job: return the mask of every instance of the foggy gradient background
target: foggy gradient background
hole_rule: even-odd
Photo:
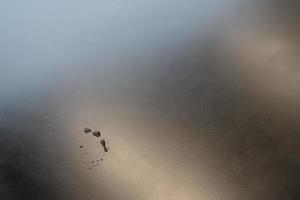
[[[53,200],[260,200],[295,200],[300,198],[300,48],[299,44],[300,18],[300,2],[291,0],[192,0],[188,1],[170,0],[135,1],[107,0],[75,0],[29,1],[0,0],[0,200],[32,200],[36,199]],[[101,147],[95,137],[86,137],[83,133],[86,119],[89,127],[100,129],[110,149],[99,167],[89,171],[84,163],[98,158]],[[87,145],[89,156],[83,155],[80,145]]]

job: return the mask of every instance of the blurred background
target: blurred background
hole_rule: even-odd
[[[0,0],[0,199],[11,200],[173,200],[295,200],[300,198],[300,43],[300,2],[291,0],[151,0],[127,0],[75,0],[29,1]],[[98,138],[82,133],[85,127],[100,129],[110,150],[104,156]],[[101,157],[103,162],[89,170],[90,162]]]

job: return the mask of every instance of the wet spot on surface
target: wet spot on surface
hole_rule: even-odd
[[[100,131],[93,131],[92,134],[96,137],[100,137],[101,135]]]
[[[106,146],[106,143],[104,139],[101,139],[100,142],[105,152],[109,151],[108,150]]]
[[[84,128],[84,133],[90,133],[91,131],[91,129],[89,128]]]
[[[92,163],[92,165],[87,169],[91,169],[97,166],[98,165],[99,167],[99,162],[102,161],[103,161],[103,157],[105,157],[105,152],[109,152],[107,151],[111,148],[106,146],[106,142],[103,138],[102,140],[101,138],[100,143],[104,151],[103,156],[101,159],[89,161],[86,161],[83,163],[87,164],[87,162]],[[87,127],[83,129],[85,134],[89,133],[93,133],[91,134],[97,138],[101,137],[102,134],[101,133],[99,130],[100,129],[93,130],[89,128],[87,128]],[[87,146],[86,145],[81,145],[78,147],[82,148]],[[84,155],[89,155],[89,153],[87,152],[85,152]],[[85,121],[86,123],[86,127],[87,125],[87,121]]]

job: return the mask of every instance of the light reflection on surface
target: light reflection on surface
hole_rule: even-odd
[[[0,35],[1,49],[0,112],[1,145],[2,151],[0,179],[0,193],[7,199],[84,199],[161,200],[236,199],[253,200],[298,199],[299,167],[299,72],[299,61],[297,10],[293,1],[280,2],[276,0],[268,1],[209,0],[199,1],[90,1],[38,2],[33,0],[25,3],[16,3],[12,1],[1,1],[0,23],[4,28]],[[92,136],[88,137],[82,133],[85,126],[101,130],[110,149],[100,166],[88,171],[87,164],[103,155],[99,140]],[[80,149],[79,145],[85,145],[84,150]]]

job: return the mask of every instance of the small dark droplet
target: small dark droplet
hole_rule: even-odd
[[[104,139],[101,139],[100,142],[105,152],[109,151],[108,150],[106,146],[106,143]]]
[[[101,135],[100,131],[93,131],[92,134],[96,137],[100,137]]]
[[[91,129],[89,128],[84,128],[84,133],[90,133],[91,131]]]
[[[95,161],[90,161],[93,163],[95,163]]]
[[[80,148],[83,148],[85,146],[81,145]]]
[[[99,162],[99,160],[96,161]]]
[[[102,161],[103,161],[103,158],[99,159]]]

